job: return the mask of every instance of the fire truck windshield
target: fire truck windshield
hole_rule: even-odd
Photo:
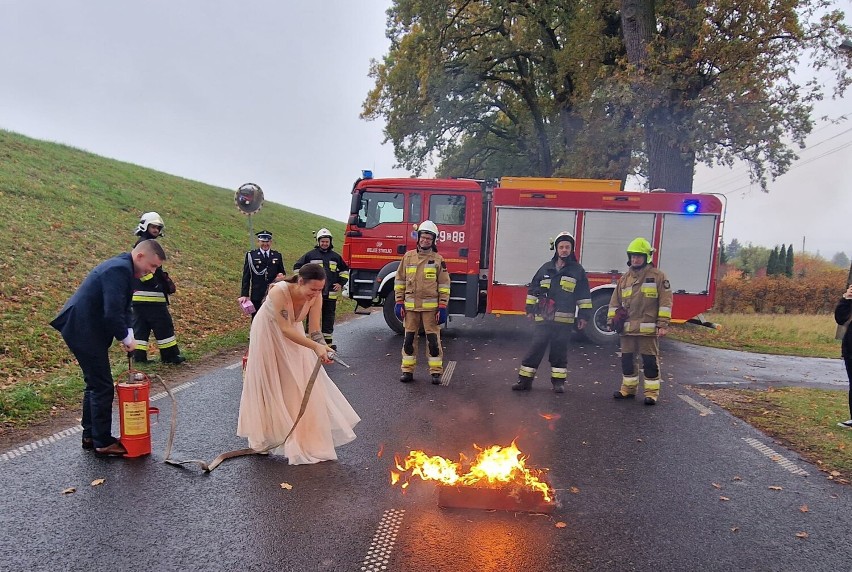
[[[400,193],[395,193],[364,191],[360,197],[360,207],[357,213],[357,226],[363,228],[373,228],[383,223],[397,223],[403,221],[404,207],[404,195]]]

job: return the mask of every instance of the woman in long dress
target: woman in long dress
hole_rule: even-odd
[[[329,356],[330,349],[325,344],[320,330],[322,302],[325,273],[322,265],[306,264],[290,279],[274,284],[252,323],[249,348],[237,430],[238,435],[247,438],[250,448],[264,450],[284,441],[297,418],[308,383],[318,359],[327,364],[331,363]],[[320,366],[305,411],[286,443],[269,452],[287,456],[289,464],[307,464],[337,459],[335,448],[355,439],[353,428],[361,419],[326,373]],[[306,336],[301,323],[307,315],[310,337]]]

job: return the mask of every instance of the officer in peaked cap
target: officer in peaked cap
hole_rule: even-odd
[[[282,280],[286,277],[286,270],[282,254],[271,248],[271,244],[273,236],[269,230],[262,230],[256,233],[259,247],[246,253],[244,263],[241,288],[240,304],[250,299],[256,310],[260,308],[270,284]]]

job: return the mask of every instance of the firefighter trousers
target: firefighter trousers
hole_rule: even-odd
[[[336,308],[336,300],[324,298],[322,302],[321,329],[326,345],[332,345],[333,341],[333,336]]]
[[[622,383],[620,391],[623,395],[635,395],[638,389],[639,377],[635,361],[636,354],[641,355],[644,383],[644,395],[653,399],[658,400],[661,383],[659,364],[659,344],[657,336],[623,335],[621,339]]]
[[[440,327],[437,323],[436,311],[432,310],[422,311],[405,311],[403,324],[405,329],[404,340],[401,354],[402,358],[401,368],[402,372],[413,373],[416,365],[419,332],[422,327],[426,335],[428,363],[430,374],[443,374],[443,352],[440,337]]]
[[[551,381],[557,384],[565,382],[567,377],[567,350],[571,332],[571,325],[547,321],[534,324],[533,343],[523,359],[519,373],[520,379],[527,379],[531,382],[549,346],[549,360],[551,367]]]
[[[180,353],[175,334],[173,321],[168,309],[168,305],[164,303],[150,303],[148,304],[136,304],[132,305],[133,315],[133,329],[136,342],[136,349],[134,353],[134,359],[138,362],[147,361],[149,343],[148,339],[153,330],[160,353],[161,360],[167,362],[175,359]]]

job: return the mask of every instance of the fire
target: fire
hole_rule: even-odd
[[[432,480],[445,485],[487,488],[498,488],[514,485],[540,492],[546,502],[550,502],[552,498],[550,486],[540,479],[545,471],[526,468],[526,458],[513,442],[508,446],[493,445],[484,449],[474,445],[479,452],[471,464],[462,454],[458,463],[440,456],[431,456],[420,450],[411,451],[403,461],[396,457],[396,468],[399,472],[391,471],[391,485],[400,484],[403,489],[407,488],[411,478],[416,476],[425,481]],[[406,472],[410,475],[405,478]]]

